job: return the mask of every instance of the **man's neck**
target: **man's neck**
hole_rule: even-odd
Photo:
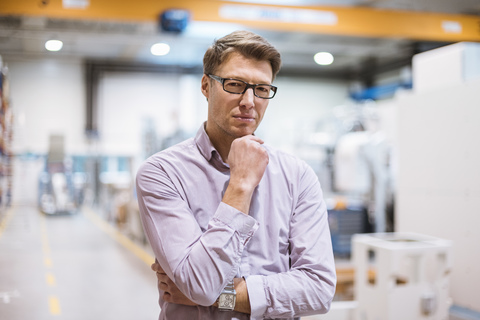
[[[206,127],[205,129],[207,134],[212,144],[219,154],[224,162],[228,164],[228,155],[230,151],[231,145],[232,141],[233,142],[234,138],[229,139],[226,137],[222,136],[220,137],[210,134]]]

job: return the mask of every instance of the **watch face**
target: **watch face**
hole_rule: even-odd
[[[235,300],[236,298],[234,294],[222,293],[219,298],[218,305],[219,303],[219,308],[230,309],[232,309],[233,311],[235,304]]]

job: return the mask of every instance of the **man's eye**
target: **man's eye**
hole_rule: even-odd
[[[270,87],[266,86],[258,86],[257,85],[256,90],[261,92],[265,92],[265,93],[270,91]]]
[[[227,86],[232,87],[240,87],[244,85],[243,83],[239,82],[230,82],[226,83]]]

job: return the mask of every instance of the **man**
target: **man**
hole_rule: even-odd
[[[208,118],[195,137],[160,152],[147,159],[137,173],[137,191],[142,221],[157,261],[152,267],[157,273],[160,295],[161,319],[233,319],[294,318],[328,311],[334,294],[336,279],[326,207],[318,180],[312,169],[296,157],[274,150],[254,134],[264,115],[270,99],[274,97],[277,88],[271,85],[281,65],[279,52],[262,37],[246,31],[236,31],[218,40],[207,51],[204,58],[204,74],[201,81],[201,90],[208,102]]]

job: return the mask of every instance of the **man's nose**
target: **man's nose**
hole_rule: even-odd
[[[243,94],[242,96],[241,105],[246,107],[247,108],[252,108],[255,106],[254,101],[255,100],[254,89],[252,88],[248,88]]]

